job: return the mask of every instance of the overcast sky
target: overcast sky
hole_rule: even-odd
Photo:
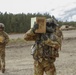
[[[0,0],[0,11],[4,13],[5,12],[17,14],[18,13],[23,13],[21,12],[26,13],[38,13],[36,12],[45,13],[46,12],[50,14],[50,15],[54,15],[56,18],[63,18],[64,19],[65,18],[67,17],[66,16],[69,16],[70,16],[71,12],[70,14],[71,11],[72,13],[71,17],[68,18],[70,20],[76,20],[76,13],[75,15],[76,11],[76,0]],[[73,12],[71,10],[74,9]],[[64,16],[64,18],[63,17],[64,15],[65,17]]]

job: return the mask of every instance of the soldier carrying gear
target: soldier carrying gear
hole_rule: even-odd
[[[46,24],[46,33],[35,33],[35,31],[38,27],[37,26],[39,25],[35,24],[34,26],[31,30],[31,34],[32,33],[36,35],[35,41],[35,45],[34,43],[33,49],[34,49],[32,54],[34,59],[34,75],[43,75],[45,71],[46,75],[56,75],[56,70],[54,64],[54,63],[56,59],[57,56],[58,58],[58,53],[57,53],[60,46],[59,42],[57,37],[54,33],[56,26],[56,25],[53,20],[51,23],[51,21],[47,21]],[[25,36],[24,38],[26,40],[27,40]]]
[[[4,30],[4,24],[2,23],[0,23],[0,71],[1,69],[3,74],[5,71],[5,49],[7,42],[8,44],[9,39],[8,35]]]

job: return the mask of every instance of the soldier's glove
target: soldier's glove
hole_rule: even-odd
[[[35,30],[38,29],[39,25],[38,24],[34,24],[34,25],[32,29],[35,34]]]

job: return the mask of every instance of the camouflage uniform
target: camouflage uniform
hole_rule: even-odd
[[[5,71],[5,47],[9,40],[9,38],[6,32],[2,30],[1,32],[0,30],[0,68],[2,71],[3,74]],[[0,23],[0,26],[3,24],[4,23]],[[0,28],[1,28],[2,27],[0,27]]]
[[[54,63],[56,59],[57,56],[58,58],[58,50],[60,46],[58,39],[58,37],[53,33],[45,33],[39,34],[34,32],[33,29],[30,29],[30,32],[25,34],[24,39],[28,41],[29,40],[33,40],[34,38],[35,44],[34,44],[32,49],[32,53],[34,60],[34,75],[43,75],[45,71],[46,75],[56,75],[56,71]],[[32,39],[30,38],[33,37]]]

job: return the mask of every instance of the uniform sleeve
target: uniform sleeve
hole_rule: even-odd
[[[59,49],[60,45],[58,42],[59,41],[52,41],[52,40],[48,38],[47,40],[43,41],[43,43],[49,46],[53,47],[57,49]]]
[[[25,33],[24,38],[26,41],[34,41],[36,39],[36,35],[32,30],[31,28],[30,30],[29,30]]]
[[[6,45],[9,41],[9,37],[7,33],[5,32],[4,31],[4,35],[5,39],[4,42]]]

